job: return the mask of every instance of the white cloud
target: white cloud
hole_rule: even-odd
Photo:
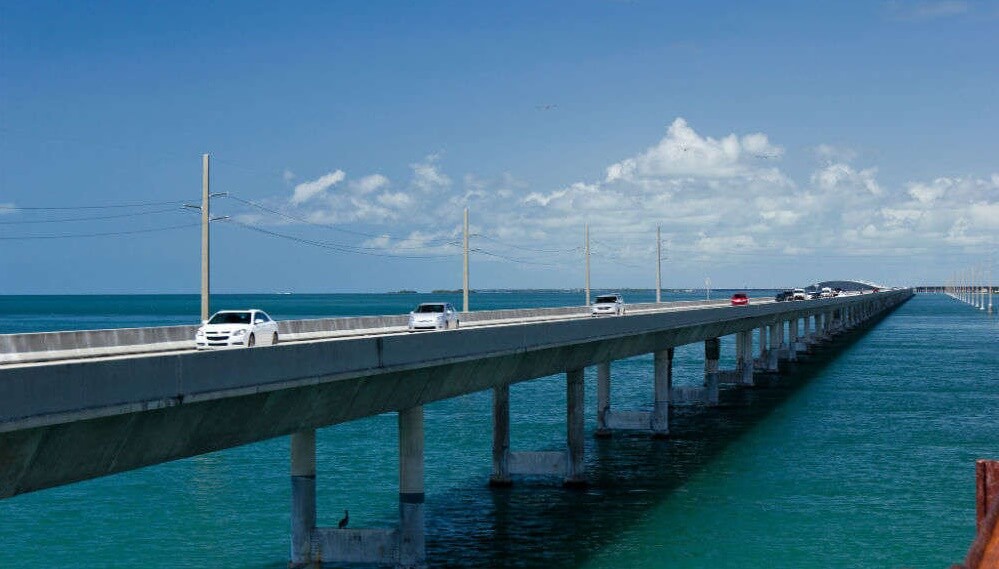
[[[291,171],[286,169],[283,173],[283,178],[286,182],[290,182],[294,180],[296,176],[295,176],[294,172]]]
[[[16,210],[16,205],[13,203],[0,203],[0,215],[9,214],[13,214]]]
[[[372,174],[351,182],[350,187],[354,192],[362,195],[374,192],[390,184],[390,182],[388,178],[380,174]]]
[[[323,176],[315,180],[299,184],[295,187],[291,202],[294,205],[299,205],[311,199],[338,183],[344,180],[346,176],[344,172],[338,169]]]
[[[677,118],[669,127],[665,137],[656,145],[637,156],[620,161],[606,168],[606,182],[613,182],[621,180],[632,182],[644,179],[681,176],[699,178],[727,178],[746,174],[757,168],[749,161],[755,158],[780,158],[784,152],[783,148],[771,144],[765,134],[757,133],[743,136],[741,140],[735,135],[731,134],[719,140],[709,137],[701,137],[681,118]]]
[[[401,209],[406,208],[412,205],[413,201],[411,197],[405,193],[399,192],[395,193],[387,192],[378,196],[377,200],[380,204],[393,209]]]
[[[880,195],[882,191],[876,179],[877,169],[871,168],[858,171],[846,164],[837,163],[828,165],[824,168],[813,173],[812,178],[812,183],[823,191],[834,192],[852,192],[865,191],[875,195]]]
[[[437,164],[439,158],[439,154],[433,154],[428,156],[421,162],[411,164],[410,167],[413,171],[413,177],[412,182],[415,187],[425,192],[429,193],[441,189],[445,189],[450,187],[452,182],[450,178],[439,170]]]

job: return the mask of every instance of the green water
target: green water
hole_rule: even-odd
[[[427,549],[431,567],[835,567],[940,568],[963,559],[974,533],[974,459],[999,457],[999,330],[995,319],[943,295],[919,295],[870,329],[752,389],[725,393],[721,408],[677,408],[666,442],[631,435],[587,441],[588,491],[564,491],[556,480],[528,479],[499,492],[486,487],[491,461],[491,394],[479,393],[425,406]],[[0,501],[0,567],[285,567],[287,562],[290,490],[287,442],[284,438]],[[351,527],[387,527],[395,521],[397,504],[395,417],[386,415],[323,429],[318,434],[318,501],[320,525],[335,525],[345,507],[351,510]],[[104,326],[189,323],[198,306],[196,297],[0,297],[0,332],[74,327],[79,321],[105,322]],[[511,390],[512,447],[516,450],[556,449],[564,442],[564,379],[552,377],[516,385]],[[410,295],[294,295],[290,297],[231,297],[221,302],[252,303],[280,318],[404,311],[424,298]],[[651,401],[651,356],[613,363],[614,408],[647,408]],[[579,293],[473,294],[480,307],[580,305]],[[703,367],[699,345],[676,350],[675,384],[697,384]],[[587,431],[594,429],[595,375],[587,370]],[[731,366],[732,338],[724,338],[722,366]]]

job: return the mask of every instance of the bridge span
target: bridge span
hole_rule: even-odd
[[[493,389],[493,485],[507,485],[518,474],[548,474],[561,477],[567,486],[585,486],[583,368],[597,366],[597,436],[619,429],[638,430],[657,437],[668,437],[670,405],[717,403],[720,385],[753,386],[755,372],[777,372],[780,364],[815,345],[883,315],[913,296],[911,289],[797,302],[755,302],[743,308],[697,303],[630,306],[626,316],[595,318],[583,316],[584,307],[466,314],[460,329],[434,333],[405,334],[393,321],[367,321],[362,328],[325,338],[305,324],[298,325],[298,341],[263,348],[197,353],[178,344],[158,350],[133,349],[128,354],[96,353],[84,358],[68,354],[0,364],[0,499],[7,497],[291,434],[292,529],[290,558],[293,564],[361,561],[417,566],[425,560],[423,517],[423,404],[484,390]],[[315,467],[315,429],[387,412],[398,412],[400,521],[392,530],[316,528]],[[558,373],[566,373],[566,450],[558,452],[515,452],[510,448],[509,385]],[[649,353],[655,354],[650,377],[651,411],[616,410],[610,403],[611,361]],[[672,387],[673,347],[704,342],[705,370],[703,385],[695,388]],[[736,370],[719,370],[720,337],[735,335]],[[758,349],[754,354],[753,335],[759,334]]]

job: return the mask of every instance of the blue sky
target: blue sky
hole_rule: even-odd
[[[667,287],[700,287],[708,276],[716,287],[778,287],[836,278],[862,278],[897,284],[944,281],[957,271],[994,261],[999,225],[999,56],[999,2],[647,2],[639,0],[591,2],[3,3],[0,11],[0,294],[65,293],[198,292],[201,244],[197,212],[181,206],[201,199],[201,154],[212,155],[212,191],[231,195],[214,199],[212,232],[214,292],[373,292],[461,287],[460,229],[462,208],[471,209],[472,288],[573,288],[583,286],[583,227],[590,224],[593,287],[654,287],[656,228],[661,224],[664,243],[663,284]]]

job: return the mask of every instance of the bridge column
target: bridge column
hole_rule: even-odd
[[[674,348],[670,347],[665,350],[654,351],[654,405],[651,420],[652,437],[657,438],[666,438],[669,433],[669,409],[672,387],[672,364],[674,352]]]
[[[311,540],[316,524],[316,447],[315,430],[311,429],[291,434],[291,492],[292,496],[291,513],[291,533],[290,566],[297,567],[309,564],[313,561],[311,551]]]
[[[584,423],[584,369],[568,371],[566,375],[567,387],[567,437],[568,455],[567,470],[564,485],[576,487],[585,486],[584,441],[585,434]]]
[[[799,336],[799,318],[796,316],[790,320],[789,325],[788,360],[793,362],[797,360],[797,356]]]
[[[741,374],[741,379],[740,383],[745,386],[750,386],[754,385],[754,380],[753,376],[754,372],[753,344],[752,339],[752,330],[737,333],[737,343],[742,344],[742,358],[739,363]]]
[[[712,338],[704,341],[705,353],[705,376],[704,380],[705,392],[705,401],[712,406],[718,404],[719,396],[719,370],[720,348],[720,338]]]
[[[422,405],[398,412],[399,446],[399,498],[400,526],[398,562],[401,567],[419,567],[424,565],[426,556],[425,551],[424,508],[424,417]]]
[[[777,372],[780,346],[782,333],[782,323],[768,325],[769,337],[769,350],[767,351],[766,368],[768,372]]]
[[[760,326],[758,333],[759,355],[755,365],[759,368],[766,369],[767,358],[766,360],[767,352],[767,333],[766,326]]]
[[[509,384],[493,388],[493,470],[489,482],[490,486],[497,487],[505,487],[511,485],[509,466],[510,444],[510,421]]]
[[[609,437],[611,434],[611,430],[608,425],[608,420],[610,412],[610,362],[597,363],[597,427],[594,435],[598,437]]]

